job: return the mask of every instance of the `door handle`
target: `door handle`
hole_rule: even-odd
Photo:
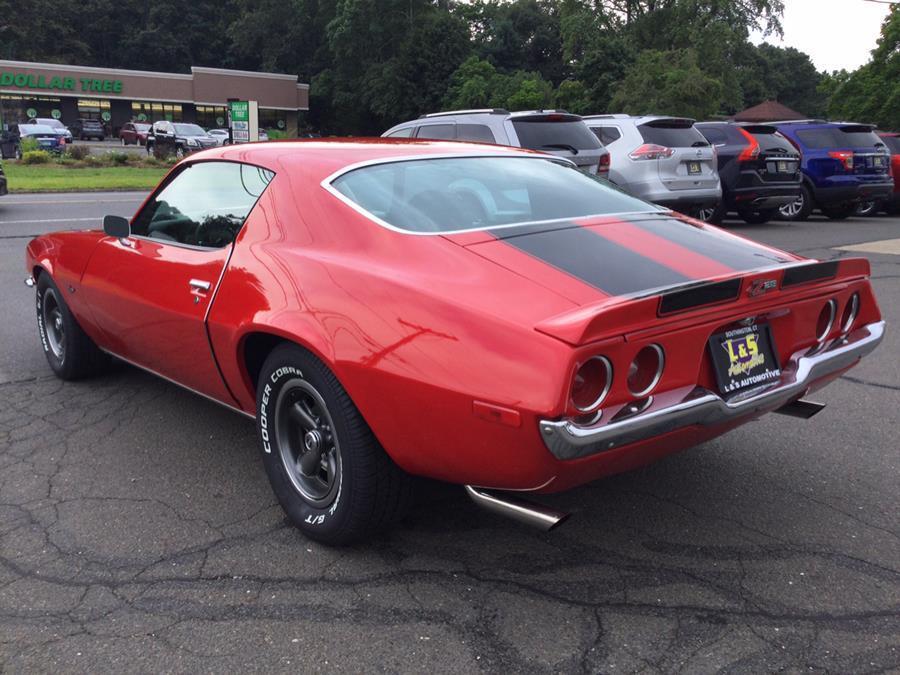
[[[208,292],[211,286],[210,282],[202,280],[194,279],[189,280],[189,285],[193,291]]]

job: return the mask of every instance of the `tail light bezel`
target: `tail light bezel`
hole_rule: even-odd
[[[816,332],[815,337],[818,344],[822,344],[829,336],[834,326],[837,316],[837,302],[833,297],[825,303],[820,311],[816,324]],[[820,331],[819,327],[823,314],[827,310],[830,314],[826,325],[824,329]]]
[[[582,415],[596,412],[607,398],[612,388],[614,376],[614,370],[611,360],[605,356],[601,355],[593,355],[578,364],[573,373],[569,389],[569,401],[571,406],[577,413]],[[579,371],[588,364],[596,361],[602,364],[605,372],[606,381],[598,396],[592,401],[590,405],[582,407],[577,404],[574,397],[574,389],[575,379],[578,375]]]
[[[850,332],[859,315],[861,301],[859,292],[854,292],[848,300],[841,317],[841,334],[846,335]]]
[[[647,396],[654,390],[661,380],[665,367],[666,360],[665,351],[659,343],[653,343],[644,346],[636,353],[629,365],[629,371],[626,377],[626,386],[630,394],[636,398],[641,399]],[[649,382],[644,388],[637,390],[633,389],[630,382],[631,374],[631,366],[635,364],[640,355],[649,349],[656,353],[656,369],[654,375]]]

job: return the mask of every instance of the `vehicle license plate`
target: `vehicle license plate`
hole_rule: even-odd
[[[885,158],[883,157],[875,157],[874,160],[874,166],[877,167],[883,167],[886,165]]]
[[[700,162],[696,161],[688,162],[688,174],[692,175],[701,174],[701,166]]]
[[[785,161],[777,161],[777,173],[789,173],[790,171],[789,167],[789,163]]]
[[[720,392],[727,397],[744,390],[776,382],[780,379],[781,373],[769,325],[765,324],[752,324],[713,335],[709,340],[709,347]]]

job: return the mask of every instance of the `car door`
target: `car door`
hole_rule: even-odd
[[[221,378],[207,336],[206,319],[241,226],[274,174],[264,169],[234,162],[212,161],[187,164],[163,183],[132,220],[132,235],[125,239],[107,237],[100,241],[83,274],[83,294],[96,322],[105,335],[105,346],[116,355],[217,400],[234,403]]]

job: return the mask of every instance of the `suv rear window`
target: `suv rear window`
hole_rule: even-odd
[[[578,150],[599,150],[602,146],[597,138],[580,119],[557,120],[548,116],[535,118],[514,119],[512,123],[520,142],[521,147],[534,150],[563,149],[568,145]]]
[[[671,120],[657,120],[637,126],[644,142],[673,148],[696,147],[708,146],[709,142],[704,137],[693,125],[690,120],[683,120],[673,119]]]
[[[764,125],[748,126],[743,127],[745,131],[751,134],[759,144],[761,152],[772,151],[784,151],[792,154],[796,154],[796,149],[783,135],[779,133],[775,127]]]
[[[809,147],[815,149],[838,148],[873,148],[881,141],[876,134],[867,127],[850,125],[843,127],[831,127],[819,129],[797,130],[797,136]]]

